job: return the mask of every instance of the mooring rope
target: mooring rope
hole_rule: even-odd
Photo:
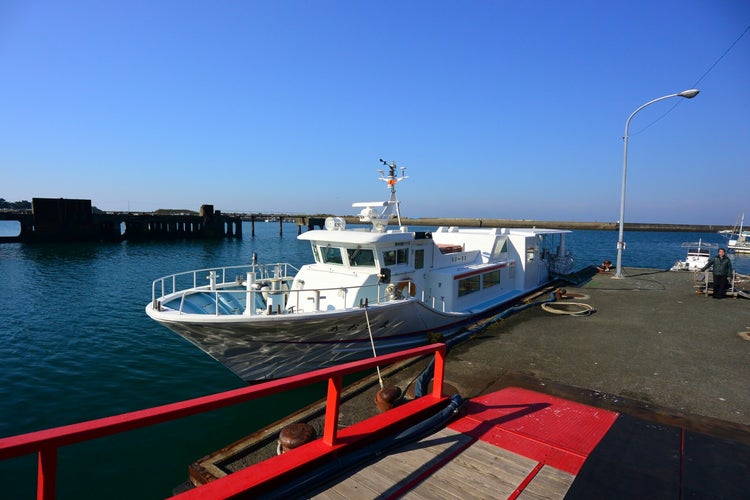
[[[367,305],[364,306],[365,315],[367,326],[372,348],[373,357],[377,357],[374,341],[373,335],[371,329],[368,312],[367,309]],[[376,366],[379,382],[381,388],[382,390],[384,386],[379,366]]]
[[[542,304],[542,309],[548,312],[555,314],[578,316],[587,316],[593,314],[596,310],[590,305],[585,303],[575,302],[566,303],[552,302]]]

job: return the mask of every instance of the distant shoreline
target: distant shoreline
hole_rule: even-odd
[[[527,227],[581,230],[619,230],[619,222],[585,222],[563,221],[546,221],[527,219],[458,218],[402,218],[403,225],[410,226],[451,226],[474,227],[499,227],[518,228]],[[732,226],[718,225],[661,224],[655,223],[632,223],[624,222],[624,230],[629,231],[690,232],[717,232],[723,230],[731,230]],[[359,223],[358,217],[346,217],[348,223]]]

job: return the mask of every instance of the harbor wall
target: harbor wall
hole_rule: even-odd
[[[299,235],[305,226],[308,230],[324,227],[326,214],[304,215],[225,213],[214,209],[213,205],[203,205],[198,213],[170,210],[151,212],[101,212],[92,207],[91,200],[81,199],[69,199],[33,198],[31,210],[0,210],[0,220],[19,221],[20,231],[17,236],[0,236],[0,242],[26,242],[113,241],[134,240],[243,238],[242,221],[251,222],[251,235],[255,237],[255,222],[273,220],[278,222],[281,236],[284,221],[295,221]],[[576,230],[619,230],[619,223],[613,222],[547,221],[528,219],[470,218],[402,218],[402,223],[407,226],[425,226],[498,227],[517,228],[528,227]],[[709,225],[670,224],[626,222],[623,227],[627,231],[688,232],[715,232],[732,229],[732,226]],[[343,216],[348,224],[361,224],[359,218],[355,216]]]
[[[583,230],[619,230],[619,222],[589,222],[567,221],[548,221],[529,219],[466,218],[402,218],[402,223],[407,226],[448,226],[501,228],[499,227],[516,228],[527,228],[532,227],[554,229]],[[624,230],[631,231],[704,232],[717,232],[723,230],[731,230],[733,226],[711,225],[671,224],[624,222]],[[346,217],[347,223],[359,223],[358,217]]]

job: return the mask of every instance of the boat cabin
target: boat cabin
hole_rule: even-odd
[[[387,231],[347,230],[340,223],[327,230],[314,230],[300,235],[298,239],[310,241],[315,263],[301,267],[290,289],[296,291],[286,307],[297,312],[335,310],[401,298],[414,297],[439,310],[461,312],[483,309],[486,301],[496,302],[525,290],[535,288],[548,280],[551,257],[561,250],[554,247],[553,236],[566,232],[557,230],[468,229],[455,227],[440,227],[435,232],[410,231],[405,227]]]

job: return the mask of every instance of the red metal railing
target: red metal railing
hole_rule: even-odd
[[[441,397],[443,389],[443,379],[446,350],[445,344],[432,344],[425,346],[323,369],[282,379],[184,401],[84,422],[0,439],[0,460],[7,459],[34,453],[38,453],[37,499],[53,499],[55,495],[57,472],[57,452],[60,447],[112,435],[230,406],[327,380],[328,386],[323,442],[331,447],[337,444],[337,426],[343,376],[406,359],[435,353],[433,396]]]

